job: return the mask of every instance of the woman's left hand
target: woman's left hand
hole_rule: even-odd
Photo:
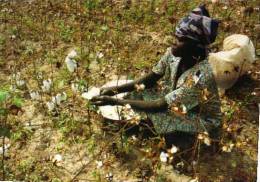
[[[114,98],[109,96],[98,96],[94,97],[90,100],[92,104],[93,104],[97,106],[112,105],[116,105],[117,103],[117,99]]]

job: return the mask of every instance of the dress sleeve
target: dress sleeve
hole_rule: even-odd
[[[152,69],[153,72],[159,75],[164,75],[166,70],[168,60],[171,55],[171,47],[169,47],[166,52],[160,60]]]

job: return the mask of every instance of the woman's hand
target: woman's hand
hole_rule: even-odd
[[[117,103],[117,99],[113,98],[109,96],[98,96],[94,97],[90,100],[92,104],[93,104],[97,106],[112,105],[116,105]]]
[[[117,94],[116,87],[104,87],[106,88],[101,88],[100,93],[101,97],[103,94],[104,96],[107,95],[108,96],[112,96]]]

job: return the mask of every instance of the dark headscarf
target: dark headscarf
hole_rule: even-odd
[[[205,5],[202,5],[197,8],[194,9],[189,15],[182,19],[176,28],[175,36],[176,35],[178,39],[186,39],[194,41],[203,46],[209,45],[215,41],[217,34],[217,32],[219,21],[215,19],[210,18],[209,12],[208,11],[205,7]]]

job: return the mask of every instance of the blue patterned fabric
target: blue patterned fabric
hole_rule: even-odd
[[[146,89],[140,92],[132,92],[128,97],[131,99],[139,99],[147,101],[155,100],[164,97],[169,106],[168,110],[163,112],[149,113],[145,113],[135,110],[143,116],[146,115],[153,123],[155,129],[158,134],[165,134],[175,132],[188,132],[186,133],[208,132],[221,126],[222,116],[220,108],[220,102],[216,83],[210,66],[207,60],[201,62],[185,72],[178,78],[176,86],[176,73],[180,63],[181,58],[173,56],[170,48],[169,47],[164,55],[157,64],[153,67],[152,71],[156,73],[164,76],[157,87],[150,89]],[[185,113],[182,112],[185,106]]]
[[[199,43],[197,44],[208,45],[214,42],[216,38],[219,21],[215,19],[210,18],[209,14],[205,6],[199,6],[199,7],[193,10],[189,15],[182,19],[176,28],[176,30],[175,35],[179,38],[183,38],[190,39],[197,42]]]

